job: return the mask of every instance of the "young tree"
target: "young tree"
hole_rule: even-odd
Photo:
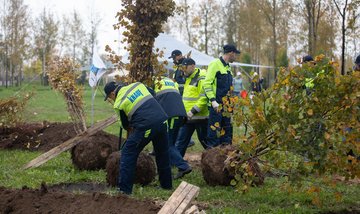
[[[129,52],[130,63],[128,68],[130,71],[130,81],[132,82],[137,81],[149,84],[154,81],[150,78],[152,78],[155,69],[159,72],[157,57],[153,52],[154,43],[156,38],[162,30],[162,25],[167,21],[168,17],[172,15],[175,8],[175,3],[171,0],[126,0],[122,2],[123,9],[117,14],[118,22],[113,28],[118,29],[123,26],[126,29],[123,34],[125,38],[122,42],[126,42],[130,45],[127,49]],[[120,60],[115,55],[112,61],[116,62]]]
[[[224,111],[233,112],[234,124],[243,124],[249,127],[249,132],[233,141],[234,146],[238,148],[237,152],[228,153],[227,163],[227,170],[236,171],[233,182],[240,190],[247,191],[249,185],[253,183],[255,174],[251,170],[251,164],[261,159],[264,164],[263,170],[274,168],[284,170],[289,181],[299,181],[310,175],[325,176],[337,174],[343,176],[347,179],[359,178],[360,172],[360,167],[356,156],[348,154],[352,150],[355,155],[360,155],[360,149],[358,145],[358,138],[360,133],[359,110],[359,100],[357,95],[360,89],[360,73],[354,72],[348,75],[340,75],[338,71],[338,64],[321,55],[314,58],[317,64],[304,64],[293,68],[280,70],[277,82],[267,90],[261,92],[258,96],[254,96],[252,100],[235,98],[229,102],[223,104]],[[313,76],[313,87],[309,96],[304,89],[304,78]],[[245,169],[249,173],[243,173]],[[243,107],[247,111],[242,111]]]

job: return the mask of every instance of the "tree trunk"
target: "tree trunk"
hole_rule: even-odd
[[[273,34],[273,61],[275,80],[277,76],[277,68],[276,70],[277,64],[276,60],[277,56],[277,40],[276,23],[276,0],[273,0],[273,24],[272,28]]]
[[[345,75],[345,43],[346,29],[345,25],[346,17],[346,5],[345,5],[343,10],[342,21],[342,48],[341,63],[342,61],[341,66],[341,74],[344,75]],[[347,1],[346,2],[347,4]]]
[[[205,39],[205,54],[208,54],[208,39],[209,41],[208,28],[207,30],[208,26],[208,19],[209,13],[208,15],[208,11],[206,8],[205,17],[204,29]]]

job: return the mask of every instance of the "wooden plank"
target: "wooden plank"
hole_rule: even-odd
[[[189,206],[190,206],[191,202],[194,198],[198,196],[200,189],[199,187],[192,185],[191,184],[190,189],[187,194],[186,194],[184,199],[183,199],[181,203],[175,211],[174,213],[176,214],[180,214],[184,213]]]
[[[173,202],[181,195],[185,188],[188,184],[187,182],[183,181],[182,181],[178,187],[173,193],[158,213],[159,214],[166,214],[173,213],[176,209],[178,205],[177,205]]]
[[[178,188],[175,191],[167,201],[162,208],[158,213],[159,214],[181,213],[183,213],[190,204],[193,199],[198,195],[200,188],[191,184],[189,184],[184,181],[182,181]]]
[[[57,156],[63,152],[68,150],[79,143],[84,137],[87,137],[93,135],[99,131],[114,123],[118,120],[118,116],[117,115],[113,115],[113,116],[103,121],[97,123],[92,126],[85,131],[57,146],[47,152],[44,153],[32,160],[24,166],[23,165],[23,169],[27,169],[40,166],[41,165],[52,159]]]
[[[193,214],[197,212],[199,212],[199,210],[197,206],[195,205],[192,206],[184,212],[186,213],[184,214]]]
[[[171,213],[175,213],[177,209],[178,209],[180,205],[183,201],[188,193],[191,189],[192,188],[190,184],[188,184],[183,190],[180,195],[171,202],[176,206],[172,206],[173,208],[173,210],[171,210]]]

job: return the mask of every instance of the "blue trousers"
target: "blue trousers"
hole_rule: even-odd
[[[232,143],[233,133],[233,128],[231,122],[231,118],[222,115],[223,111],[217,112],[210,105],[209,110],[209,116],[207,133],[207,137],[208,143],[211,147],[215,147],[221,144],[230,144]],[[215,123],[220,123],[218,124],[221,125],[214,130],[210,127],[215,125]],[[221,137],[220,133],[223,128],[225,132]]]
[[[182,157],[185,155],[187,147],[194,132],[196,130],[198,138],[204,149],[210,148],[209,147],[206,137],[207,133],[207,120],[202,120],[204,121],[185,123],[180,129],[177,140],[175,145],[178,150],[179,150]]]
[[[156,160],[157,170],[159,175],[159,179],[161,187],[165,189],[172,189],[172,179],[170,163],[170,159],[168,143],[167,126],[165,122],[155,126],[148,130],[142,130],[134,129],[126,141],[121,151],[119,183],[118,185],[120,190],[121,191],[127,194],[131,194],[132,192],[134,176],[135,176],[136,165],[139,154],[148,143],[152,141],[156,156]]]
[[[175,117],[168,120],[168,128],[169,142],[170,162],[172,166],[176,166],[179,170],[185,170],[189,168],[190,167],[188,163],[184,160],[178,149],[175,147],[175,143],[179,133],[180,128],[183,124],[183,118],[177,118]]]

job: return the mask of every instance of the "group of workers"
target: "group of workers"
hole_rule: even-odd
[[[122,148],[121,153],[118,189],[125,194],[131,194],[133,185],[138,155],[150,141],[152,141],[161,188],[172,189],[172,179],[181,178],[192,171],[191,166],[183,159],[195,129],[199,140],[204,149],[208,149],[224,144],[231,144],[233,135],[231,120],[230,116],[226,116],[220,106],[225,98],[232,95],[234,80],[230,65],[240,52],[234,45],[228,44],[223,47],[223,55],[209,63],[207,71],[196,68],[196,62],[191,58],[185,58],[180,50],[174,50],[169,58],[173,59],[175,71],[174,78],[170,78],[163,76],[155,79],[152,88],[138,82],[127,85],[110,82],[105,85],[104,90],[106,95],[105,100],[111,99],[114,103],[113,107],[120,117],[121,126],[129,132],[128,138]],[[360,54],[355,61],[354,70],[360,71]],[[178,173],[173,177],[171,171],[172,165],[178,169]],[[310,55],[303,58],[303,62],[314,61]],[[218,135],[220,130],[222,134]]]
[[[121,150],[120,169],[118,187],[122,193],[131,194],[133,185],[138,155],[151,140],[154,150],[156,163],[161,187],[167,189],[172,189],[172,179],[181,178],[192,171],[191,166],[183,159],[195,129],[199,140],[204,149],[212,148],[222,144],[232,144],[232,126],[230,117],[223,115],[223,110],[220,106],[223,102],[223,97],[231,96],[232,91],[233,77],[230,65],[240,52],[234,45],[228,44],[223,47],[223,55],[209,63],[207,71],[196,68],[196,62],[191,58],[185,58],[179,50],[174,50],[169,58],[173,59],[175,71],[174,79],[163,76],[155,79],[152,88],[138,82],[127,85],[110,82],[104,86],[105,100],[111,99],[114,103],[113,107],[120,117],[121,126],[129,132],[128,137]],[[178,173],[173,177],[171,171],[172,165],[178,169]],[[222,135],[218,135],[219,130],[223,131]],[[216,129],[209,128],[215,124]]]

